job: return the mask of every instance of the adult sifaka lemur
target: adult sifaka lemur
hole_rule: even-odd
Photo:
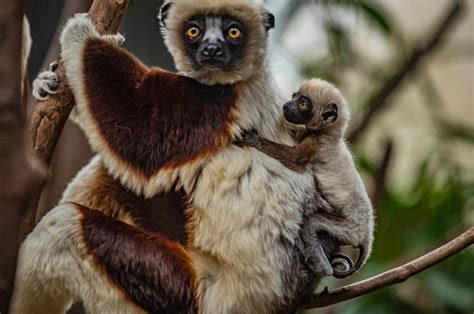
[[[301,232],[308,214],[327,209],[328,205],[316,192],[312,174],[292,171],[276,160],[252,148],[242,148],[232,144],[246,130],[255,129],[266,138],[288,145],[295,145],[281,118],[281,97],[269,71],[266,48],[268,31],[273,25],[273,16],[256,0],[175,0],[165,4],[161,12],[165,41],[174,58],[180,75],[145,66],[127,52],[115,45],[123,39],[118,35],[101,37],[85,15],[76,16],[68,22],[61,37],[62,57],[69,83],[76,100],[74,119],[81,125],[97,155],[69,185],[59,205],[46,215],[21,247],[12,313],[63,313],[73,301],[82,300],[88,312],[133,313],[269,313],[290,312],[310,294],[319,279],[305,263],[301,248]],[[336,251],[340,241],[322,233],[321,237],[328,257]]]

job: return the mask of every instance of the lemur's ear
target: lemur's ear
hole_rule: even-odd
[[[275,18],[273,14],[267,11],[263,13],[263,21],[265,29],[267,32],[271,29],[275,27]]]
[[[334,103],[330,103],[332,104],[329,104],[323,113],[322,116],[324,122],[329,123],[336,121],[338,116],[338,106]]]
[[[166,22],[168,16],[169,10],[170,9],[172,4],[174,4],[170,1],[166,1],[160,9],[157,17],[158,17],[159,20],[162,26],[166,28],[167,27]]]

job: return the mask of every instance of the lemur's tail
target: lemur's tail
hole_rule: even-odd
[[[358,245],[360,246],[355,247],[359,252],[358,258],[355,264],[352,262],[351,258],[344,254],[340,253],[335,254],[331,258],[331,265],[333,269],[333,275],[335,278],[342,279],[347,277],[353,274],[360,269],[366,260],[368,256],[367,257],[369,250],[365,249],[363,245]],[[343,267],[343,270],[338,269]]]

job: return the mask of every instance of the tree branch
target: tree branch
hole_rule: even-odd
[[[23,241],[27,234],[31,232],[37,220],[38,205],[44,189],[45,184],[47,184],[47,180],[41,184],[40,188],[33,192],[29,200],[27,210],[25,214],[22,218],[22,224],[20,232],[20,240]],[[91,6],[92,0],[82,1],[69,0],[64,5],[58,25],[62,25],[74,14],[78,12],[86,12]],[[51,43],[41,69],[46,69],[53,60],[58,60],[60,51],[59,36],[60,31],[57,31]],[[29,106],[34,109],[39,107],[36,106],[36,99],[30,94],[28,98]],[[36,113],[34,111],[29,117],[35,117]]]
[[[388,76],[384,83],[369,96],[366,102],[368,110],[357,125],[350,132],[348,139],[351,143],[355,143],[360,137],[370,124],[373,119],[380,111],[386,107],[388,98],[398,89],[403,81],[411,74],[415,72],[419,64],[432,52],[439,47],[446,35],[452,28],[461,15],[465,5],[464,0],[454,0],[446,15],[440,20],[441,22],[435,27],[431,33],[426,36],[427,40],[417,43],[411,53],[393,73]]]
[[[443,261],[449,257],[465,249],[474,243],[474,227],[472,227],[465,232],[446,244],[408,263],[368,279],[343,287],[328,291],[327,290],[313,295],[311,301],[300,308],[300,310],[323,307],[338,303],[364,295],[388,286],[404,282],[409,278]]]
[[[92,0],[87,0],[79,1],[73,0],[69,0],[64,3],[60,18],[57,24],[58,25],[57,29],[59,30],[61,25],[64,25],[69,18],[73,15],[78,12],[86,12],[91,8]],[[51,62],[59,60],[60,49],[60,45],[59,40],[60,32],[56,31],[51,41],[47,52],[40,69],[48,69]],[[36,104],[36,99],[30,94],[28,101],[29,109],[34,108]]]
[[[51,95],[44,101],[38,101],[32,111],[30,121],[30,128],[32,145],[39,159],[49,166],[56,146],[64,126],[75,103],[73,95],[68,86],[63,65],[61,61],[57,71],[60,83],[57,94]],[[92,5],[89,11],[89,15],[94,22],[99,33],[116,33],[118,30],[129,3],[129,0],[95,0]],[[30,205],[23,221],[23,229],[22,236],[23,238],[34,228],[37,206],[41,191],[37,191],[30,203]]]
[[[372,197],[374,209],[378,209],[386,194],[387,190],[387,186],[386,179],[390,164],[392,159],[393,153],[393,139],[388,138],[385,143],[384,152],[383,156],[379,165],[374,174],[374,182],[375,180],[374,187],[375,185],[374,192]]]
[[[49,96],[47,100],[38,102],[33,111],[31,117],[31,131],[33,142],[33,146],[40,159],[48,165],[51,160],[52,156],[63,127],[74,105],[74,98],[67,84],[64,67],[61,61],[58,70],[58,74],[60,81],[60,85],[57,94]],[[97,30],[101,33],[113,33],[117,32],[125,12],[128,6],[129,0],[95,0],[92,5],[89,13],[96,26]]]

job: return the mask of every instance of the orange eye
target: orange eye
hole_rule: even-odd
[[[189,28],[188,29],[186,32],[187,37],[190,39],[194,39],[198,37],[201,34],[201,30],[197,27],[195,26],[193,26]]]
[[[228,33],[228,37],[235,40],[240,38],[241,36],[241,31],[237,28],[234,27],[234,28],[229,29]]]

